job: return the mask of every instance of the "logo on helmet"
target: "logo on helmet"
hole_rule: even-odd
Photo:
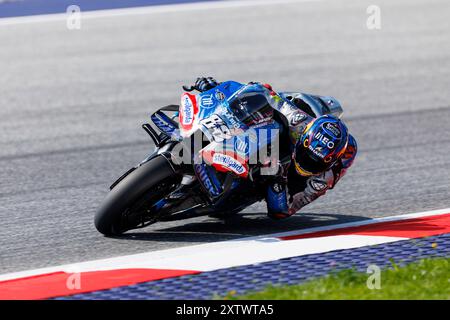
[[[323,126],[325,129],[326,130],[332,133],[336,138],[340,138],[342,133],[339,127],[336,123],[329,122],[325,122]]]
[[[335,147],[335,143],[332,141],[322,133],[321,132],[317,132],[314,137],[315,138],[319,141],[329,149],[333,149]]]
[[[317,147],[315,148],[310,145],[309,144],[308,148],[312,153],[322,159],[325,158],[325,154],[322,153],[322,147]]]

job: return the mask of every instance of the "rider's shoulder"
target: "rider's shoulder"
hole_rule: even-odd
[[[357,149],[357,144],[356,140],[353,135],[349,134],[349,137],[347,147],[347,152],[351,152],[352,154],[356,155]]]

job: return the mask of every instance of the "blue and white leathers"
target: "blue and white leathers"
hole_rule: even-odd
[[[352,164],[357,152],[357,144],[353,136],[349,135],[348,142],[341,158],[330,168],[323,172],[307,177],[299,175],[293,168],[291,164],[284,165],[278,173],[279,177],[267,187],[266,201],[269,216],[276,219],[286,218],[295,213],[303,207],[324,194],[327,190],[332,189]],[[270,86],[258,83],[242,84],[232,81],[228,81],[220,84],[216,87],[200,94],[201,114],[200,118],[206,118],[219,111],[222,118],[229,128],[245,131],[249,130],[249,124],[242,122],[243,117],[239,117],[241,121],[236,121],[228,112],[227,108],[217,106],[222,100],[231,101],[233,96],[242,92],[252,94],[252,93],[264,95],[272,108],[280,112],[287,119],[283,125],[275,121],[268,122],[269,127],[277,128],[281,125],[288,126],[289,136],[289,143],[293,151],[305,129],[315,118],[305,112],[285,95],[274,92]],[[210,181],[203,181],[213,198],[220,189],[214,176],[214,170],[205,170],[205,165],[196,167],[197,175]],[[219,141],[221,145],[240,153],[244,150],[234,150],[245,144],[237,142],[236,136],[225,137]],[[202,130],[207,135],[212,135],[214,131]],[[302,103],[307,103],[312,96],[308,96]],[[218,144],[211,143],[208,148],[213,148]],[[245,156],[249,156],[247,148],[244,152]]]

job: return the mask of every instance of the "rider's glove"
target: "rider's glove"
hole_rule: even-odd
[[[210,77],[199,77],[201,78],[197,78],[197,79],[194,86],[198,91],[203,92],[211,89],[215,87],[219,84],[214,78]]]

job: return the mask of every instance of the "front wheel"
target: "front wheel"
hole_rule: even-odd
[[[109,236],[119,235],[128,230],[135,228],[144,223],[150,210],[151,205],[164,197],[172,191],[179,182],[179,178],[169,161],[164,156],[158,156],[141,165],[133,171],[122,180],[109,192],[95,216],[95,226],[100,233]]]

